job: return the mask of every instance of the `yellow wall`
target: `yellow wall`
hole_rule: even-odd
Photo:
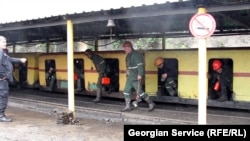
[[[39,80],[38,69],[38,59],[39,53],[10,53],[9,55],[12,57],[22,58],[26,58],[28,62],[27,82],[29,85],[33,85],[34,82]],[[20,65],[15,64],[16,68],[15,66],[15,71],[13,73],[14,77],[18,80],[19,80],[19,68],[18,66]]]
[[[67,80],[67,60],[66,53],[62,53],[58,54],[44,54],[40,56],[39,61],[39,69],[40,85],[46,86],[45,75],[45,60],[50,59],[54,59],[56,62],[56,72],[57,80]],[[84,72],[85,84],[85,88],[88,89],[89,85],[89,84],[93,84],[97,82],[98,77],[98,73],[97,73],[94,65],[90,59],[86,57],[83,53],[75,53],[74,56],[74,58],[78,58],[78,59],[82,58],[84,61],[84,66],[85,74]],[[96,54],[98,54],[103,57],[106,58],[114,58],[119,60],[119,67],[120,71],[123,70],[125,70],[126,67],[124,61],[125,63],[125,54],[122,52],[116,52],[102,53],[100,52]],[[125,83],[125,78],[126,80],[125,73],[121,73],[120,72],[119,77],[120,90],[123,90]]]
[[[239,101],[250,101],[250,82],[250,75],[249,75],[250,71],[250,62],[247,60],[250,60],[249,54],[250,56],[250,50],[248,49],[242,49],[240,50],[227,50],[215,51],[217,50],[210,51],[208,52],[208,56],[211,58],[215,57],[220,58],[229,58],[233,59],[233,70],[234,74],[233,83],[233,88],[235,95],[234,100]],[[249,76],[247,76],[238,76],[238,74],[245,74]]]
[[[151,95],[156,95],[158,85],[157,74],[158,69],[154,64],[155,59],[160,56],[164,58],[175,58],[179,61],[178,62],[179,71],[197,71],[198,66],[197,61],[197,51],[181,51],[183,52],[171,50],[173,51],[155,51],[145,52],[145,70],[146,72],[150,71],[151,73],[153,70],[154,74],[147,75],[149,74],[146,74],[146,76],[145,81],[146,85],[145,87],[147,92]],[[188,76],[179,74],[178,79],[179,86],[178,84],[178,86],[179,96],[183,98],[196,98],[197,96],[198,91],[196,86],[197,86],[197,76],[195,75],[190,75]]]
[[[144,51],[145,61],[145,69],[146,73],[145,80],[145,91],[150,95],[156,95],[157,89],[157,73],[158,69],[154,64],[155,58],[159,56],[166,58],[176,58],[178,61],[179,76],[178,77],[178,86],[179,96],[182,98],[197,99],[198,95],[198,51],[195,49],[191,50],[176,50],[154,51]],[[207,67],[208,65],[209,59],[217,58],[232,59],[233,61],[233,70],[234,74],[233,83],[233,89],[235,93],[235,100],[240,101],[250,101],[250,83],[245,83],[250,81],[250,65],[249,58],[250,50],[246,49],[242,50],[207,50]],[[67,80],[67,60],[66,53],[62,53],[60,54],[52,54],[42,55],[39,59],[39,70],[40,84],[45,86],[45,82],[44,61],[47,59],[55,59],[60,62],[56,62],[57,75],[57,79],[63,80]],[[115,58],[119,60],[119,66],[120,72],[119,77],[120,91],[123,91],[125,85],[126,77],[126,67],[125,60],[126,54],[122,51],[116,51],[112,52],[96,52],[105,58]],[[95,70],[95,68],[91,60],[90,60],[82,53],[75,53],[74,58],[81,58],[84,60],[85,78],[85,87],[88,88],[88,84],[96,83],[99,74]],[[33,65],[32,61],[28,62]],[[93,68],[93,70],[90,69]]]
[[[41,56],[39,58],[39,72],[40,84],[41,86],[45,86],[46,85],[45,72],[45,60],[55,60],[56,64],[55,62],[56,68],[56,76],[58,80],[67,80],[67,56],[64,56],[67,54],[62,53],[64,54],[50,54],[44,55],[46,54],[41,54]]]
[[[187,98],[196,99],[198,98],[198,50],[168,50],[166,51],[151,51],[145,52],[145,68],[146,72],[152,72],[147,74],[145,79],[146,87],[146,91],[151,95],[156,95],[157,89],[157,69],[154,65],[155,58],[160,56],[166,58],[176,58],[178,61],[179,68],[178,82],[178,86],[179,96],[183,98]],[[239,101],[250,101],[250,94],[249,96],[250,89],[250,83],[245,83],[250,81],[250,64],[249,60],[250,50],[246,49],[244,50],[207,50],[207,68],[208,66],[209,59],[217,58],[232,59],[233,61],[233,70],[234,74],[233,83],[233,89],[235,93],[234,98]],[[245,72],[247,76],[242,76]],[[192,74],[186,74],[190,72]]]

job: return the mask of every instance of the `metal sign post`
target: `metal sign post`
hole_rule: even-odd
[[[207,95],[208,91],[207,86],[207,74],[206,76],[207,70],[207,49],[206,39],[214,33],[216,25],[216,23],[214,19],[211,15],[206,13],[206,9],[203,7],[198,8],[198,13],[194,15],[191,19],[189,24],[189,28],[193,36],[199,38],[198,57],[198,124],[206,124],[207,104]]]
[[[212,15],[205,13],[200,13],[196,14],[192,17],[190,21],[189,28],[191,32],[193,35],[194,36],[198,38],[203,39],[210,37],[214,32],[216,27],[216,23],[213,17],[212,16]]]

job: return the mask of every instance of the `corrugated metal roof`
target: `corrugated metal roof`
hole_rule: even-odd
[[[96,11],[62,15],[24,21],[4,24],[0,24],[0,34],[6,36],[9,42],[16,42],[27,41],[31,42],[37,40],[66,40],[66,20],[69,19],[74,23],[74,34],[75,40],[103,38],[109,38],[111,29],[106,26],[109,19],[113,19],[116,25],[113,29],[113,36],[116,38],[143,37],[184,36],[191,36],[189,29],[189,21],[193,15],[197,12],[197,8],[198,0],[194,1],[177,2],[149,5],[134,7],[114,9]],[[215,2],[207,0],[204,4],[206,7],[209,13],[213,15],[217,24],[215,35],[236,34],[249,34],[250,30],[250,2],[247,1],[234,4],[233,3],[225,4]]]
[[[125,8],[129,8],[148,5],[157,4],[168,2],[169,1],[161,0],[118,0],[120,1],[114,0],[104,0],[106,1],[94,0],[88,1],[87,3],[81,0],[71,0],[70,3],[64,3],[68,1],[54,0],[49,3],[44,2],[36,4],[37,3],[32,2],[32,0],[25,0],[21,2],[19,1],[15,1],[11,3],[13,0],[9,0],[1,4],[6,6],[8,10],[2,11],[4,7],[0,9],[0,23],[4,24],[8,23],[19,22],[30,20],[34,20],[42,18],[47,18],[56,16],[67,15],[82,13],[90,12],[94,12],[98,11],[116,9]],[[6,14],[6,11],[11,11],[8,9],[14,9],[15,12],[7,12]],[[13,3],[14,3],[19,6],[13,7]],[[177,1],[179,0],[168,0],[171,2]],[[9,1],[10,5],[8,7],[8,2]]]

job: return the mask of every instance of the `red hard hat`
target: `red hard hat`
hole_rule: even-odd
[[[217,70],[221,68],[222,64],[220,60],[214,60],[212,64],[213,70]]]

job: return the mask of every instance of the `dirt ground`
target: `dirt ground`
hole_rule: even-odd
[[[22,109],[8,106],[6,113],[7,116],[13,119],[13,122],[5,123],[7,122],[0,122],[0,141],[60,141],[123,141],[123,123],[112,122],[108,121],[103,121],[87,119],[78,119],[80,124],[76,125],[72,125],[56,124],[56,116],[52,114],[51,115]]]

